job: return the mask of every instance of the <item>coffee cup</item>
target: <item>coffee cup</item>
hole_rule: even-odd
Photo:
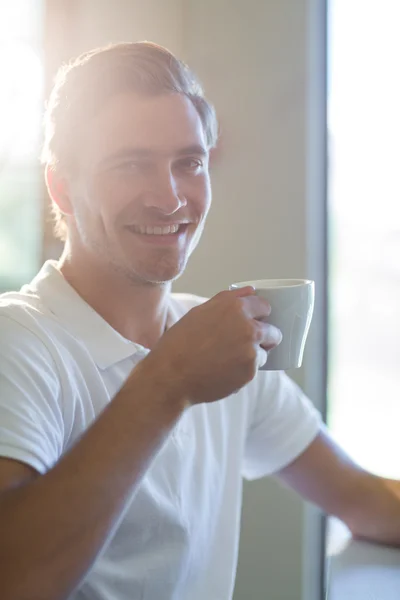
[[[248,286],[252,286],[258,296],[267,300],[271,307],[271,314],[263,320],[277,327],[282,333],[282,340],[279,345],[268,352],[268,358],[265,364],[259,368],[263,370],[287,370],[301,367],[307,337],[312,318],[314,303],[314,282],[310,280],[296,279],[269,279],[263,280],[244,281],[232,284],[229,289],[236,289]]]

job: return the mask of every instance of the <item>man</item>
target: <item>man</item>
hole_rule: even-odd
[[[211,201],[208,167],[209,153],[216,140],[216,118],[192,73],[165,49],[149,43],[115,45],[83,56],[59,73],[47,109],[44,153],[47,186],[55,208],[58,233],[65,238],[65,249],[59,261],[46,263],[38,276],[18,293],[4,294],[0,306],[0,583],[2,600],[60,600],[66,598],[100,600],[228,600],[232,594],[237,557],[242,478],[254,479],[273,473],[303,496],[346,522],[354,535],[389,544],[400,544],[400,484],[362,472],[330,439],[315,409],[284,373],[256,371],[267,350],[280,343],[280,332],[261,321],[271,308],[249,289],[222,292],[208,301],[187,295],[171,295],[171,282],[181,274],[200,237]]]

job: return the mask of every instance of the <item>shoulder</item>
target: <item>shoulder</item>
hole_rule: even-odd
[[[37,323],[40,318],[40,312],[33,302],[31,304],[22,294],[16,293],[8,293],[0,296],[0,330],[2,334],[0,338],[1,342],[6,340],[11,341],[14,334],[19,337],[25,333],[28,337],[32,337],[28,334],[34,334],[34,331],[37,327]]]
[[[36,381],[43,380],[50,384],[59,387],[60,383],[60,373],[63,369],[63,361],[68,357],[64,347],[62,330],[58,325],[50,311],[42,305],[38,297],[26,295],[22,293],[12,293],[0,295],[0,372],[4,377],[13,372],[16,378],[18,374],[29,372]]]
[[[291,406],[300,402],[308,401],[303,391],[296,382],[283,371],[261,370],[257,372],[256,376],[249,385],[249,387],[258,402],[263,408],[268,402],[270,411],[273,406],[275,411],[281,411],[285,412]]]
[[[49,317],[44,309],[41,305],[37,297],[14,292],[0,295],[0,346],[4,346],[5,343],[13,345],[20,344],[23,339],[28,343],[44,341],[46,337],[46,321]]]
[[[49,336],[46,335],[46,328],[41,325],[40,312],[36,309],[15,298],[11,299],[0,297],[0,378],[4,383],[4,379],[11,381],[17,386],[17,380],[25,380],[34,381],[37,387],[41,381],[46,387],[59,388],[56,364],[55,363]]]
[[[59,371],[51,350],[50,337],[46,335],[40,310],[24,298],[22,294],[7,294],[0,296],[0,456],[26,463],[42,474],[54,464],[61,454],[63,446],[65,429],[63,396]]]

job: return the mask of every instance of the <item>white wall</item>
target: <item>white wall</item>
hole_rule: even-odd
[[[323,137],[321,133],[321,102],[318,57],[323,56],[319,48],[310,56],[310,49],[322,42],[317,36],[324,0],[191,0],[82,0],[77,3],[76,16],[78,23],[74,43],[76,53],[110,41],[149,39],[165,45],[182,56],[197,71],[218,111],[223,132],[221,157],[213,173],[214,202],[203,240],[186,273],[174,288],[209,296],[236,280],[272,277],[311,277],[317,279],[317,295],[322,289],[321,221],[323,210],[323,180],[319,175],[323,166]],[[246,486],[243,516],[243,529],[235,600],[312,600],[318,598],[318,528],[299,500],[270,479]],[[320,292],[304,370],[295,373],[297,379],[320,404],[323,396],[323,379],[321,375],[322,297]]]
[[[97,46],[113,42],[147,40],[156,42],[167,47],[172,51],[178,54],[182,53],[183,15],[183,8],[184,0],[76,0],[75,18],[77,27],[74,35],[76,48],[78,52],[87,50]]]

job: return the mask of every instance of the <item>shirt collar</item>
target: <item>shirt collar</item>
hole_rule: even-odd
[[[147,354],[149,350],[125,338],[114,329],[87,303],[83,299],[66,280],[58,268],[56,261],[47,261],[29,286],[22,287],[21,292],[36,295],[42,303],[68,331],[72,335],[83,343],[99,368],[105,369],[139,352],[143,355]]]

